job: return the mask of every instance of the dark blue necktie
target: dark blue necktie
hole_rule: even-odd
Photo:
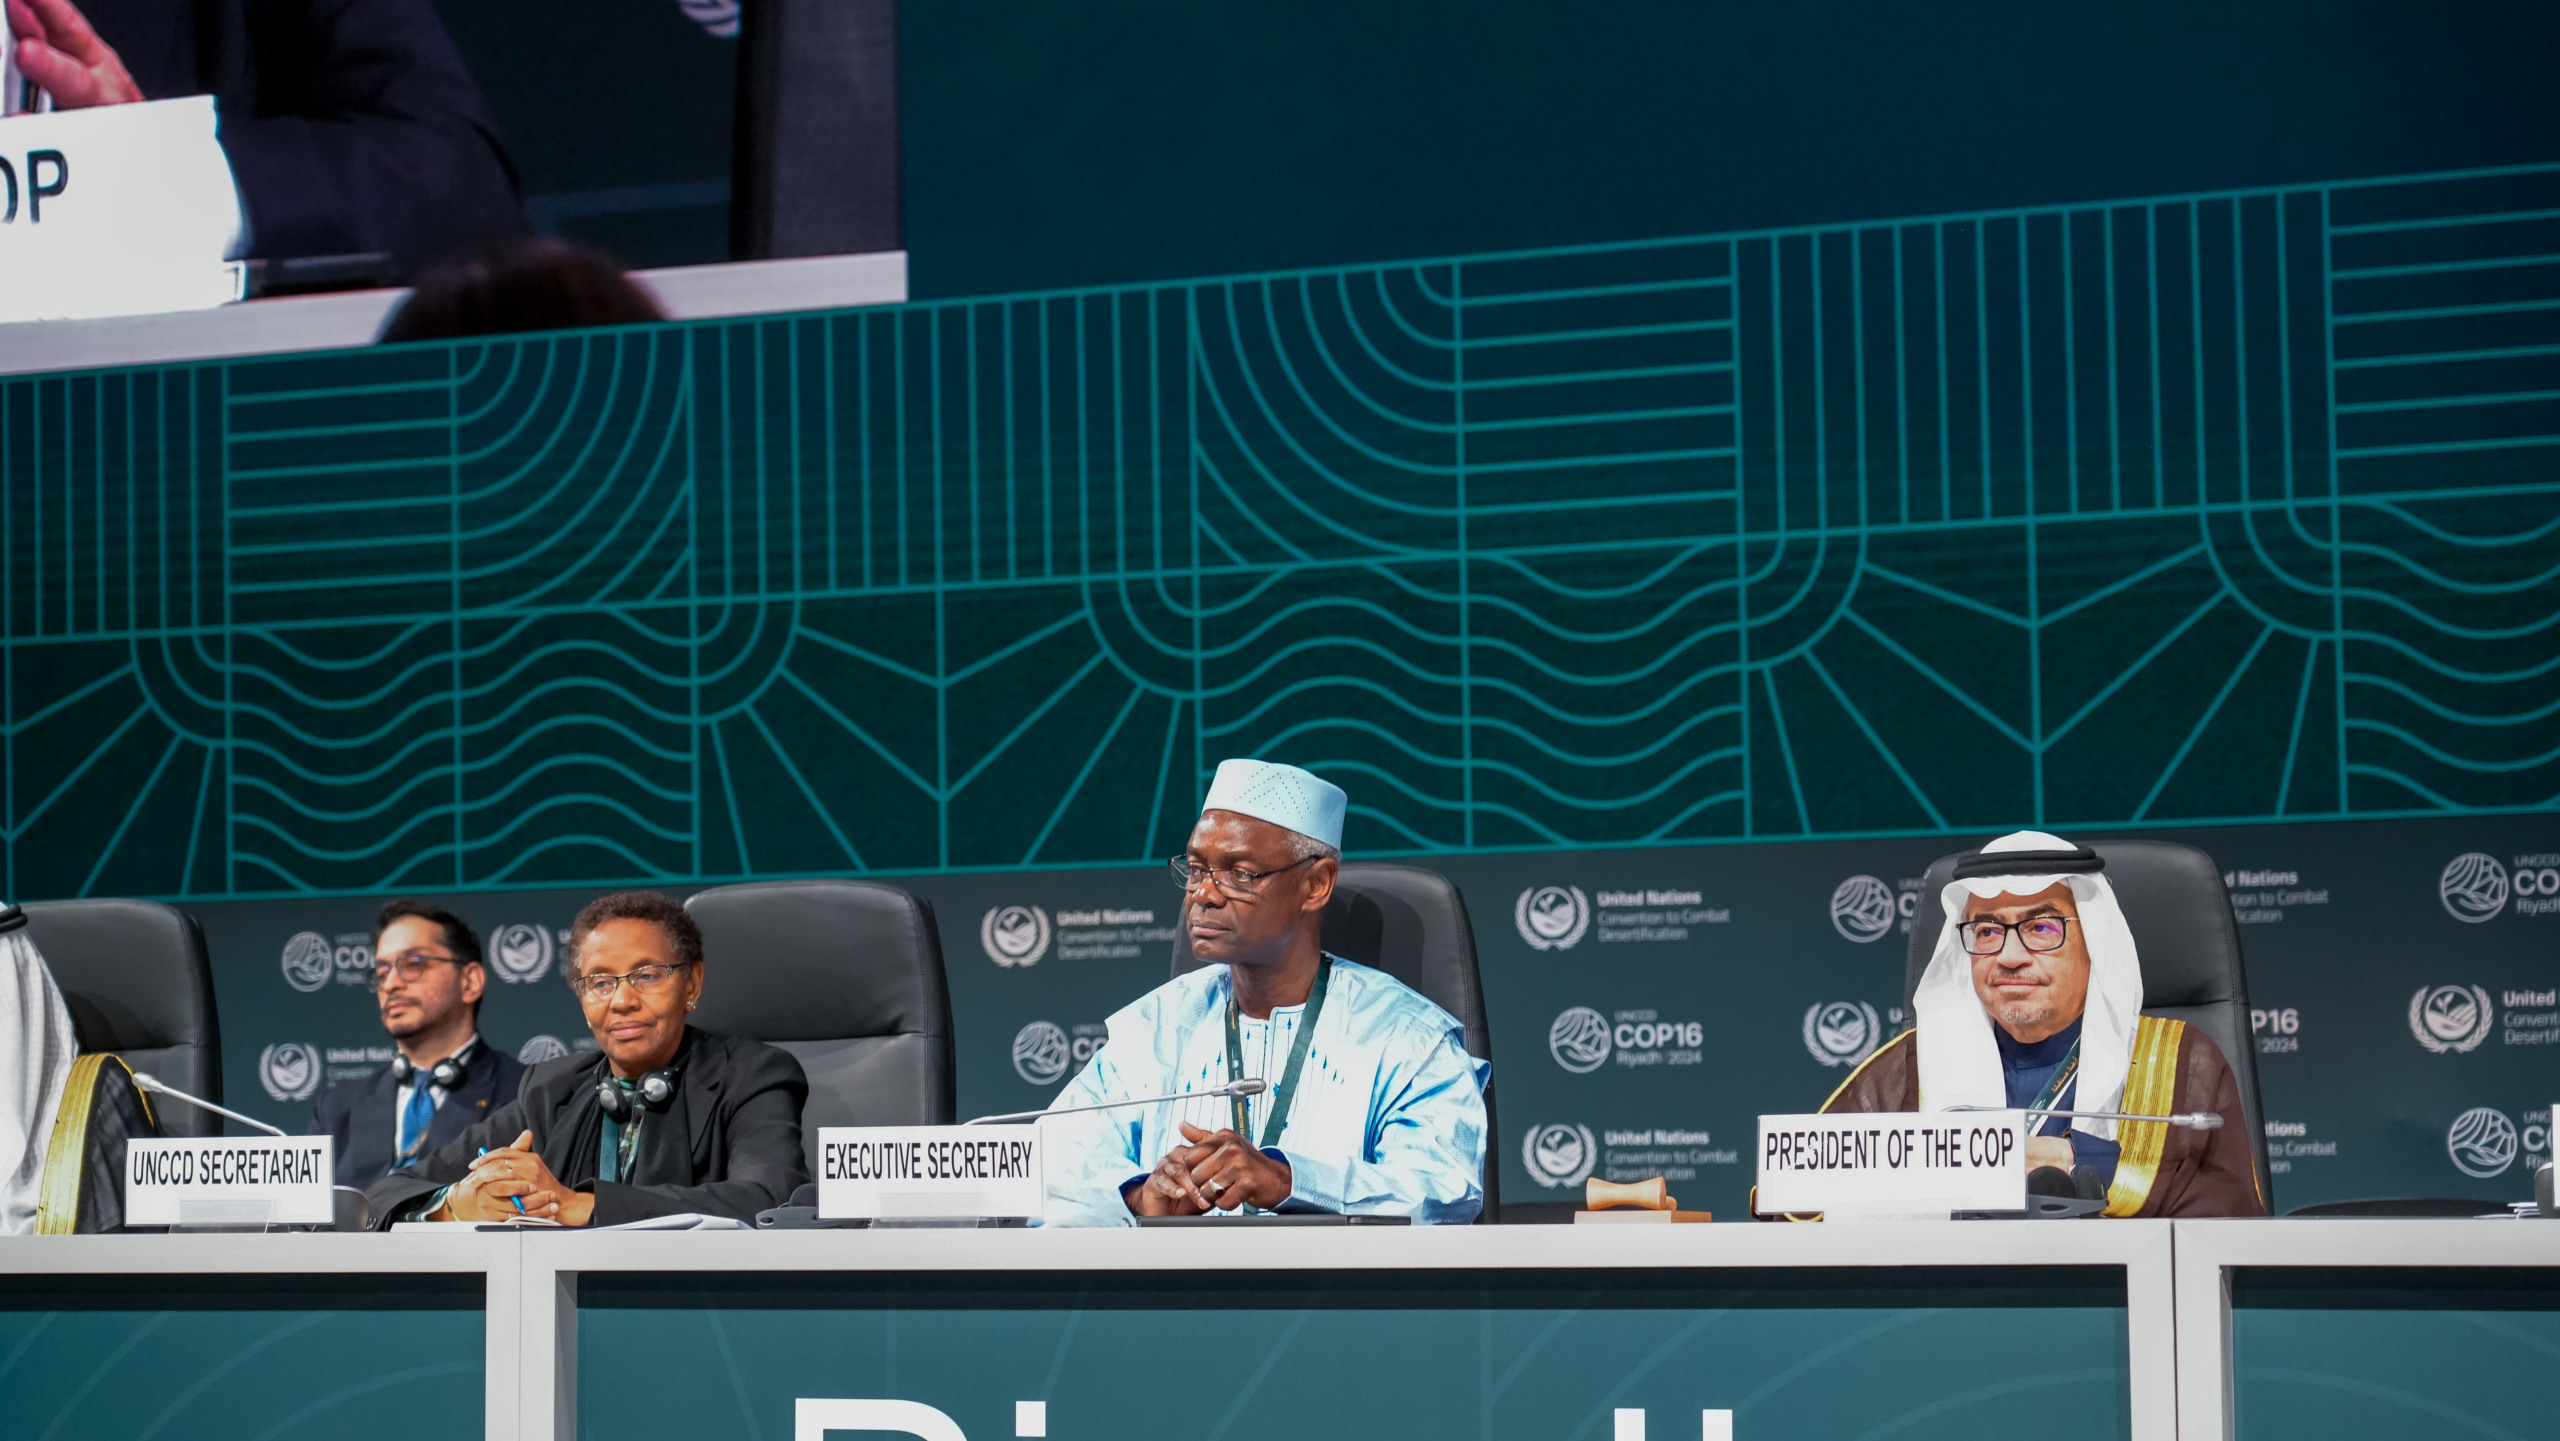
[[[421,1073],[414,1078],[411,1095],[402,1116],[400,1131],[400,1158],[404,1162],[414,1158],[422,1146],[436,1109],[429,1077]]]

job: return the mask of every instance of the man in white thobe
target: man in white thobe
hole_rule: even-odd
[[[1287,1211],[1407,1217],[1418,1223],[1468,1223],[1482,1210],[1489,1065],[1466,1054],[1459,1021],[1388,974],[1322,952],[1320,921],[1337,879],[1346,795],[1337,787],[1297,767],[1234,759],[1221,763],[1184,856],[1171,863],[1187,895],[1183,923],[1202,968],[1159,987],[1109,1019],[1107,1042],[1051,1105],[1056,1110],[1171,1094],[1185,1099],[1046,1119],[1048,1225],[1127,1225],[1139,1217]],[[1268,1081],[1269,1089],[1245,1099],[1202,1095],[1246,1078]]]

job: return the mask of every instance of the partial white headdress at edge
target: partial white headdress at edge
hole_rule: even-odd
[[[0,1169],[0,1235],[25,1235],[33,1230],[39,1207],[42,1175],[59,1105],[78,1051],[70,1013],[24,924],[0,934]]]
[[[1956,933],[1968,897],[2030,896],[2063,882],[2072,890],[2091,967],[2073,1109],[2119,1111],[2144,993],[2137,948],[2109,882],[2101,873],[2033,873],[2037,860],[2023,858],[2018,874],[1983,874],[1949,882],[1941,892],[1943,920],[1937,944],[1914,996],[1922,1109],[2007,1104],[2001,1063],[1991,1021],[1972,982],[1972,961]],[[2049,833],[2020,830],[1984,845],[1984,857],[2004,852],[2071,853],[2081,848]],[[2072,1129],[2113,1140],[2115,1122],[2073,1121]]]

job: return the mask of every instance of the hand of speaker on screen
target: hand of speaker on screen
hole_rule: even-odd
[[[15,39],[18,66],[26,78],[49,94],[58,110],[137,102],[145,98],[123,65],[117,52],[102,39],[70,0],[6,0],[10,33]]]

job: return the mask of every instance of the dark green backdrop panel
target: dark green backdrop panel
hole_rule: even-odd
[[[1905,927],[1928,920],[1917,886],[1931,859],[1977,838],[1922,837],[1433,856],[1466,898],[1484,975],[1502,1132],[1493,1155],[1506,1202],[1567,1202],[1590,1174],[1617,1181],[1663,1175],[1682,1204],[1732,1218],[1746,1207],[1755,1116],[1814,1108],[1883,1038],[1899,1030]],[[2143,834],[2205,847],[2225,868],[2245,947],[2274,1203],[2280,1208],[2375,1195],[2473,1196],[2487,1210],[2530,1194],[2530,1170],[2549,1157],[2554,1055],[2560,1053],[2560,817],[2528,815],[2157,829]],[[1177,895],[1161,865],[902,876],[936,908],[956,1026],[960,1116],[1044,1106],[1101,1044],[1105,1019],[1168,976]],[[366,989],[372,900],[327,897],[192,903],[213,950],[231,1104],[285,1126],[303,1125],[321,1087],[387,1065],[392,1053]],[[591,891],[513,890],[461,895],[452,904],[486,936],[494,974],[481,1021],[493,1042],[534,1058],[592,1045],[561,976],[566,926]],[[737,958],[713,955],[705,983],[716,990]],[[1009,911],[1033,918],[1018,934],[994,924]]]

